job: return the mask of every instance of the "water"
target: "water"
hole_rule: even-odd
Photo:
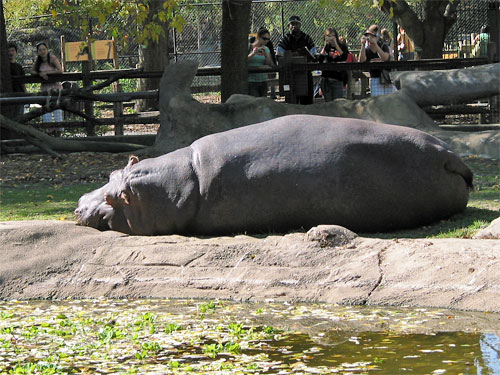
[[[116,300],[100,299],[79,301],[5,301],[0,303],[0,374],[14,373],[146,373],[150,374],[181,373],[274,373],[423,374],[500,374],[500,318],[499,314],[460,312],[450,310],[340,306],[323,304],[236,303],[223,301],[179,300]]]

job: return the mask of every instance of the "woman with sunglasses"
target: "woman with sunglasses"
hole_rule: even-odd
[[[273,67],[273,62],[270,50],[266,45],[270,40],[270,34],[268,30],[264,28],[259,29],[257,37],[255,41],[249,44],[248,65],[249,68],[266,66]],[[267,73],[248,73],[248,90],[250,96],[263,97],[267,96]]]

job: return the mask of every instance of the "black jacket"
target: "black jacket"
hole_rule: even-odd
[[[17,63],[12,63],[11,61],[10,66],[10,70],[11,76],[23,76],[26,74],[25,73],[21,65]],[[12,88],[13,92],[24,92],[26,91],[24,85],[24,84],[12,81]]]
[[[281,38],[277,46],[289,51],[295,52],[301,48],[306,47],[311,50],[315,46],[313,41],[311,37],[300,30],[296,36],[295,36],[290,33],[288,33]]]
[[[322,63],[326,60],[326,62],[330,63],[346,61],[348,57],[349,52],[347,46],[344,44],[338,43],[344,54],[338,56],[332,57],[331,54],[336,52],[335,48],[329,44],[326,45],[325,48],[326,55],[319,55],[319,62]],[[327,78],[332,78],[341,81],[346,85],[348,78],[347,71],[340,72],[336,71],[322,71],[322,77]]]

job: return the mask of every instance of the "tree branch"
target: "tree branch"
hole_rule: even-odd
[[[393,16],[396,21],[399,25],[405,25],[404,28],[407,35],[413,40],[415,44],[420,45],[424,42],[424,36],[422,28],[422,21],[420,20],[415,12],[408,4],[405,0],[385,0],[380,10],[381,10],[389,16],[391,7],[392,7],[393,11]]]
[[[125,143],[115,143],[95,141],[85,141],[69,140],[61,138],[55,138],[48,135],[29,126],[24,125],[0,115],[0,126],[13,131],[21,135],[31,143],[40,146],[42,144],[54,152],[54,150],[72,152],[90,151],[101,152],[127,152],[136,151],[145,148],[145,146],[141,145]]]
[[[444,24],[445,28],[444,30],[446,35],[455,23],[456,23],[458,15],[458,11],[457,10],[460,3],[460,0],[455,0],[451,2],[448,3],[444,12]]]
[[[137,73],[143,71],[143,68],[139,68],[137,69],[131,70],[124,72],[120,72],[108,79],[96,85],[93,85],[86,88],[80,89],[86,92],[90,92],[92,91],[99,90],[108,86],[114,82],[126,77],[126,76]]]

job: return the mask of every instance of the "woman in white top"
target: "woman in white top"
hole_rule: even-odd
[[[37,57],[30,71],[32,75],[38,75],[45,80],[48,80],[48,75],[53,74],[58,74],[63,72],[61,64],[55,55],[49,53],[48,46],[42,42],[36,45],[37,53]],[[55,122],[62,122],[62,110],[56,110],[45,114],[42,116],[43,122],[52,122],[52,114],[53,112]],[[62,88],[61,84],[58,82],[44,83],[41,84],[41,91],[48,91],[52,89],[58,90]]]

